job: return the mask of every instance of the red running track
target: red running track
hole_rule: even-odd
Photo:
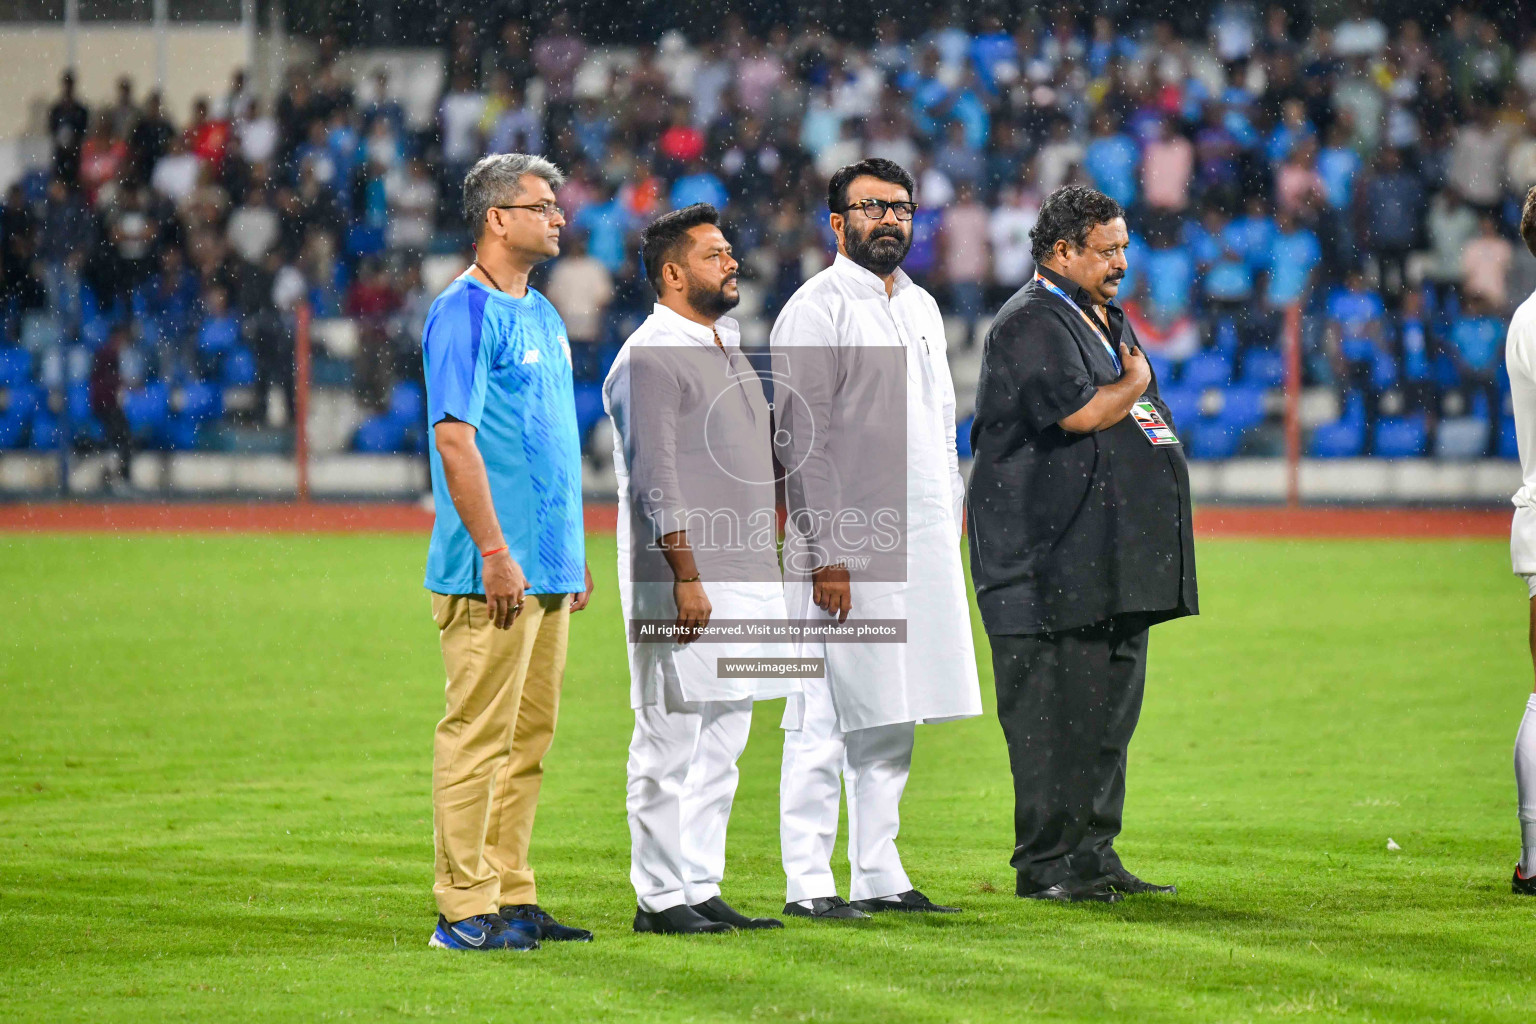
[[[424,533],[430,530],[433,517],[416,504],[248,503],[198,504],[90,504],[60,503],[0,504],[0,532],[49,532],[348,533],[353,532]],[[1202,536],[1269,538],[1507,538],[1512,514],[1509,508],[1452,509],[1442,508],[1304,508],[1212,506],[1196,510],[1196,530]],[[596,503],[585,508],[588,530],[611,533],[616,523],[616,506]]]

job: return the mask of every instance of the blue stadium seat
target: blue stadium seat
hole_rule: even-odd
[[[91,408],[89,384],[84,381],[77,381],[68,386],[66,397],[70,431],[74,440],[85,441],[100,441],[104,436],[104,430],[95,418]]]
[[[1230,317],[1222,317],[1217,320],[1214,336],[1214,349],[1229,357],[1235,354],[1238,344],[1238,338],[1235,324]]]
[[[1224,459],[1233,457],[1240,446],[1243,431],[1215,419],[1199,421],[1192,429],[1184,430],[1181,439],[1186,445],[1189,457],[1195,459]]]
[[[146,346],[155,346],[164,340],[164,327],[160,318],[147,314],[137,316],[136,322],[139,338]]]
[[[1455,388],[1460,386],[1461,382],[1459,372],[1454,362],[1449,356],[1442,352],[1436,356],[1433,366],[1433,375],[1435,382],[1442,388]]]
[[[199,422],[183,414],[169,418],[163,422],[157,432],[156,439],[161,447],[174,451],[188,451],[197,447],[199,428]]]
[[[1172,414],[1176,431],[1192,427],[1200,415],[1201,391],[1181,386],[1159,387],[1160,396]]]
[[[1280,352],[1267,349],[1252,349],[1245,355],[1240,377],[1242,383],[1250,386],[1273,387],[1283,386],[1284,380],[1284,358]]]
[[[32,382],[32,356],[30,352],[20,347],[9,346],[0,349],[0,387],[9,387]]]
[[[972,457],[972,451],[970,439],[971,430],[974,420],[974,415],[966,417],[957,424],[956,431],[956,441],[958,457],[964,459]]]
[[[356,257],[375,255],[385,249],[385,235],[383,227],[367,225],[358,221],[347,230],[346,240],[349,251]]]
[[[0,415],[29,419],[44,405],[45,394],[39,386],[26,381],[0,390]]]
[[[1220,392],[1221,406],[1214,415],[1200,417],[1192,421],[1192,428],[1185,432],[1191,436],[1185,438],[1191,457],[1208,459],[1229,458],[1237,453],[1245,433],[1264,420],[1264,391],[1258,388],[1234,387]]]
[[[408,427],[419,427],[425,420],[425,397],[421,385],[414,381],[402,381],[395,384],[390,396],[388,415],[399,420]]]
[[[30,443],[30,447],[35,450],[52,450],[58,448],[60,437],[60,425],[57,417],[44,407],[33,416]]]
[[[1244,429],[1250,428],[1262,422],[1265,417],[1265,392],[1264,388],[1235,386],[1221,392],[1222,405],[1217,415],[1219,419],[1239,426]]]
[[[1175,378],[1177,370],[1177,364],[1165,356],[1143,349],[1152,368],[1154,376],[1160,387],[1171,385]]]
[[[592,383],[578,383],[575,389],[575,404],[579,436],[583,444],[594,424],[605,415],[600,385]]]
[[[14,449],[23,447],[25,443],[29,419],[21,416],[5,413],[0,415],[0,449]]]
[[[1184,363],[1180,384],[1186,387],[1199,390],[1218,387],[1224,387],[1230,383],[1232,374],[1232,364],[1229,357],[1219,351],[1209,350],[1197,354]]]
[[[1308,448],[1309,455],[1319,458],[1344,458],[1360,456],[1364,448],[1366,437],[1363,397],[1357,392],[1351,392],[1347,398],[1345,408],[1341,416],[1333,422],[1320,425],[1314,430]]]
[[[69,385],[67,392],[67,400],[69,416],[72,420],[79,421],[89,418],[93,415],[90,403],[90,391],[88,382],[78,381]]]
[[[195,424],[217,419],[223,412],[223,391],[215,385],[205,381],[191,381],[181,390],[179,416]]]
[[[224,355],[220,369],[221,384],[226,387],[246,387],[254,385],[256,378],[254,357],[247,348],[236,346],[228,350]]]
[[[164,382],[151,381],[139,388],[129,390],[123,395],[122,408],[131,429],[137,434],[157,434],[169,417],[169,388]]]
[[[378,414],[361,423],[354,435],[352,446],[354,451],[362,453],[391,453],[401,451],[406,442],[406,432],[405,425],[397,419],[387,414]]]
[[[113,321],[103,316],[93,316],[85,319],[80,328],[79,337],[80,342],[93,352],[101,347],[105,342],[113,326]]]
[[[1401,417],[1383,418],[1377,422],[1375,429],[1374,455],[1384,458],[1400,458],[1417,457],[1426,454],[1428,442],[1428,431],[1423,413]]]

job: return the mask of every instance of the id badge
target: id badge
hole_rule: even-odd
[[[1153,446],[1180,445],[1180,441],[1156,408],[1149,400],[1141,399],[1133,405],[1131,412],[1137,424]]]

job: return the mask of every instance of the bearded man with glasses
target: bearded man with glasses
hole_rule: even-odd
[[[957,462],[954,397],[941,314],[933,298],[899,269],[913,242],[913,176],[891,160],[869,159],[838,169],[828,184],[829,222],[839,245],[834,264],[803,285],[786,304],[770,333],[776,452],[785,472],[787,521],[783,558],[787,613],[820,637],[801,641],[798,655],[822,659],[824,672],[787,701],[781,784],[781,847],[787,881],[785,914],[819,919],[860,918],[879,911],[953,912],[914,889],[896,849],[900,800],[909,774],[916,725],[977,716],[981,703],[960,549],[963,488]],[[838,897],[830,866],[842,785],[847,789],[852,904]]]

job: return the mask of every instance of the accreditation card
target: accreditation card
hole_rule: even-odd
[[[1157,446],[1180,445],[1180,441],[1152,403],[1143,398],[1133,405],[1131,412],[1136,422],[1152,445]]]

